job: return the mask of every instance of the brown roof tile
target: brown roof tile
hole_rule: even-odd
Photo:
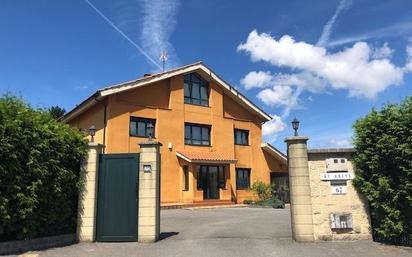
[[[178,156],[191,162],[199,163],[203,162],[207,162],[228,163],[232,163],[238,161],[229,154],[225,153],[216,151],[198,151],[184,150],[180,150],[176,152]]]

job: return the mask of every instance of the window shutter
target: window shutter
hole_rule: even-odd
[[[330,214],[331,228],[334,229],[336,228],[335,215],[334,214]]]
[[[352,228],[353,227],[352,216],[353,215],[347,215],[347,228]]]
[[[331,229],[340,229],[353,228],[352,214],[338,214],[334,213],[336,214],[330,214],[330,221]]]
[[[339,229],[341,228],[340,215],[338,214],[331,214],[331,228],[335,229]]]
[[[342,228],[341,225],[340,215],[335,215],[335,225],[337,229],[338,227],[338,229]]]

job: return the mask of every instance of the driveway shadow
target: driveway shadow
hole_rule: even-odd
[[[159,241],[179,234],[179,232],[161,232],[159,237]]]

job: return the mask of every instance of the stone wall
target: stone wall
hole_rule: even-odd
[[[139,179],[139,190],[138,223],[138,242],[155,242],[159,239],[160,231],[160,158],[159,149],[161,145],[159,142],[153,141],[149,141],[144,143],[140,143],[140,147],[141,151],[140,156]],[[147,173],[144,169],[144,165],[150,167],[151,171]]]
[[[4,242],[0,242],[0,255],[4,255],[15,254],[23,253],[29,251],[36,251],[51,248],[66,246],[76,243],[76,234],[65,234],[63,235],[51,236],[32,239],[26,240],[10,241]]]
[[[351,161],[353,149],[315,149],[308,151],[308,157],[312,207],[313,214],[314,240],[348,240],[371,239],[370,223],[366,201],[359,195],[352,184],[352,180],[347,180],[346,186],[347,194],[332,194],[331,189],[331,181],[321,181],[321,173],[326,173],[326,158],[347,158],[348,162],[348,172],[354,174],[354,168]],[[353,229],[331,229],[330,213],[350,213],[352,216]]]
[[[313,222],[312,215],[312,207],[310,195],[310,178],[308,174],[308,166],[307,143],[308,137],[293,136],[295,137],[285,138],[288,146],[288,158],[289,176],[291,208],[292,236],[294,240],[301,242],[309,241],[309,242],[314,240]]]
[[[97,188],[99,156],[102,153],[104,145],[91,142],[88,145],[88,153],[82,163],[80,174],[83,185],[79,193],[78,209],[77,226],[77,240],[84,242],[91,242],[95,240],[96,215],[97,199]]]

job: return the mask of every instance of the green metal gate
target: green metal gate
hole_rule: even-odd
[[[97,221],[96,232],[96,241],[137,241],[137,228],[138,172],[139,154],[100,154],[100,161],[98,179]]]

